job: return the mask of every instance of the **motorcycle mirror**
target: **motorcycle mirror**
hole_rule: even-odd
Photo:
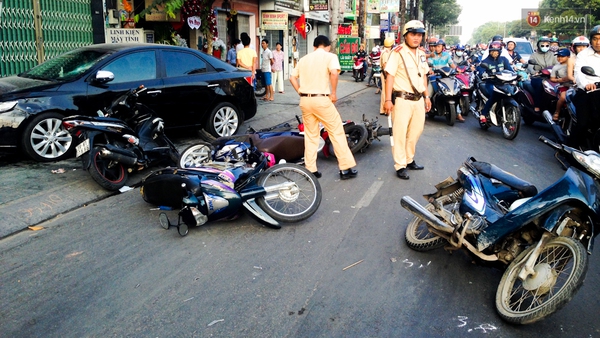
[[[583,66],[581,69],[582,73],[589,76],[597,76],[593,68],[589,66]]]
[[[537,61],[533,59],[530,58],[528,61],[528,64],[533,65],[538,65]]]
[[[171,225],[167,215],[163,212],[162,211],[159,215],[159,221],[161,225],[164,229],[168,230]]]
[[[189,231],[187,224],[183,223],[176,228],[178,228],[178,232],[181,237],[182,235],[182,237],[187,235]]]

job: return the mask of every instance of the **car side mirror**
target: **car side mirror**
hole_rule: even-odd
[[[581,69],[582,73],[589,76],[597,76],[593,68],[589,66],[583,66]]]
[[[114,80],[114,75],[112,72],[103,70],[99,70],[96,74],[95,79],[94,77],[94,82],[99,83],[106,83],[111,81]]]

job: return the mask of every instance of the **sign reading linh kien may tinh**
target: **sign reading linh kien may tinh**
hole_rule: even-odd
[[[106,28],[106,43],[145,43],[144,30],[142,29],[120,28]]]

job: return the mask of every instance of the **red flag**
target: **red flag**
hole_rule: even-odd
[[[294,23],[295,28],[296,28],[304,39],[306,39],[306,21],[305,16],[303,13],[298,20]]]

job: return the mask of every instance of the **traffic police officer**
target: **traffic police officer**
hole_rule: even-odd
[[[291,84],[300,96],[300,106],[304,127],[305,150],[304,155],[305,167],[314,174],[317,178],[321,177],[321,173],[317,171],[316,161],[320,135],[319,121],[329,133],[338,162],[340,179],[348,179],[356,177],[358,171],[352,168],[357,164],[349,148],[341,118],[334,104],[337,100],[336,92],[339,72],[341,68],[337,55],[329,52],[331,43],[328,37],[321,35],[315,38],[313,45],[314,51],[301,58],[291,74],[290,79]],[[301,85],[297,82],[301,78]]]
[[[417,20],[413,20],[406,23],[403,29],[404,43],[394,49],[384,69],[387,74],[386,83],[386,95],[384,107],[386,114],[391,114],[392,122],[393,145],[392,149],[395,169],[398,177],[402,179],[410,179],[406,169],[421,170],[425,168],[416,164],[414,158],[417,142],[424,128],[425,112],[430,110],[431,102],[427,88],[427,76],[429,69],[425,53],[419,47],[425,32],[424,24]]]

